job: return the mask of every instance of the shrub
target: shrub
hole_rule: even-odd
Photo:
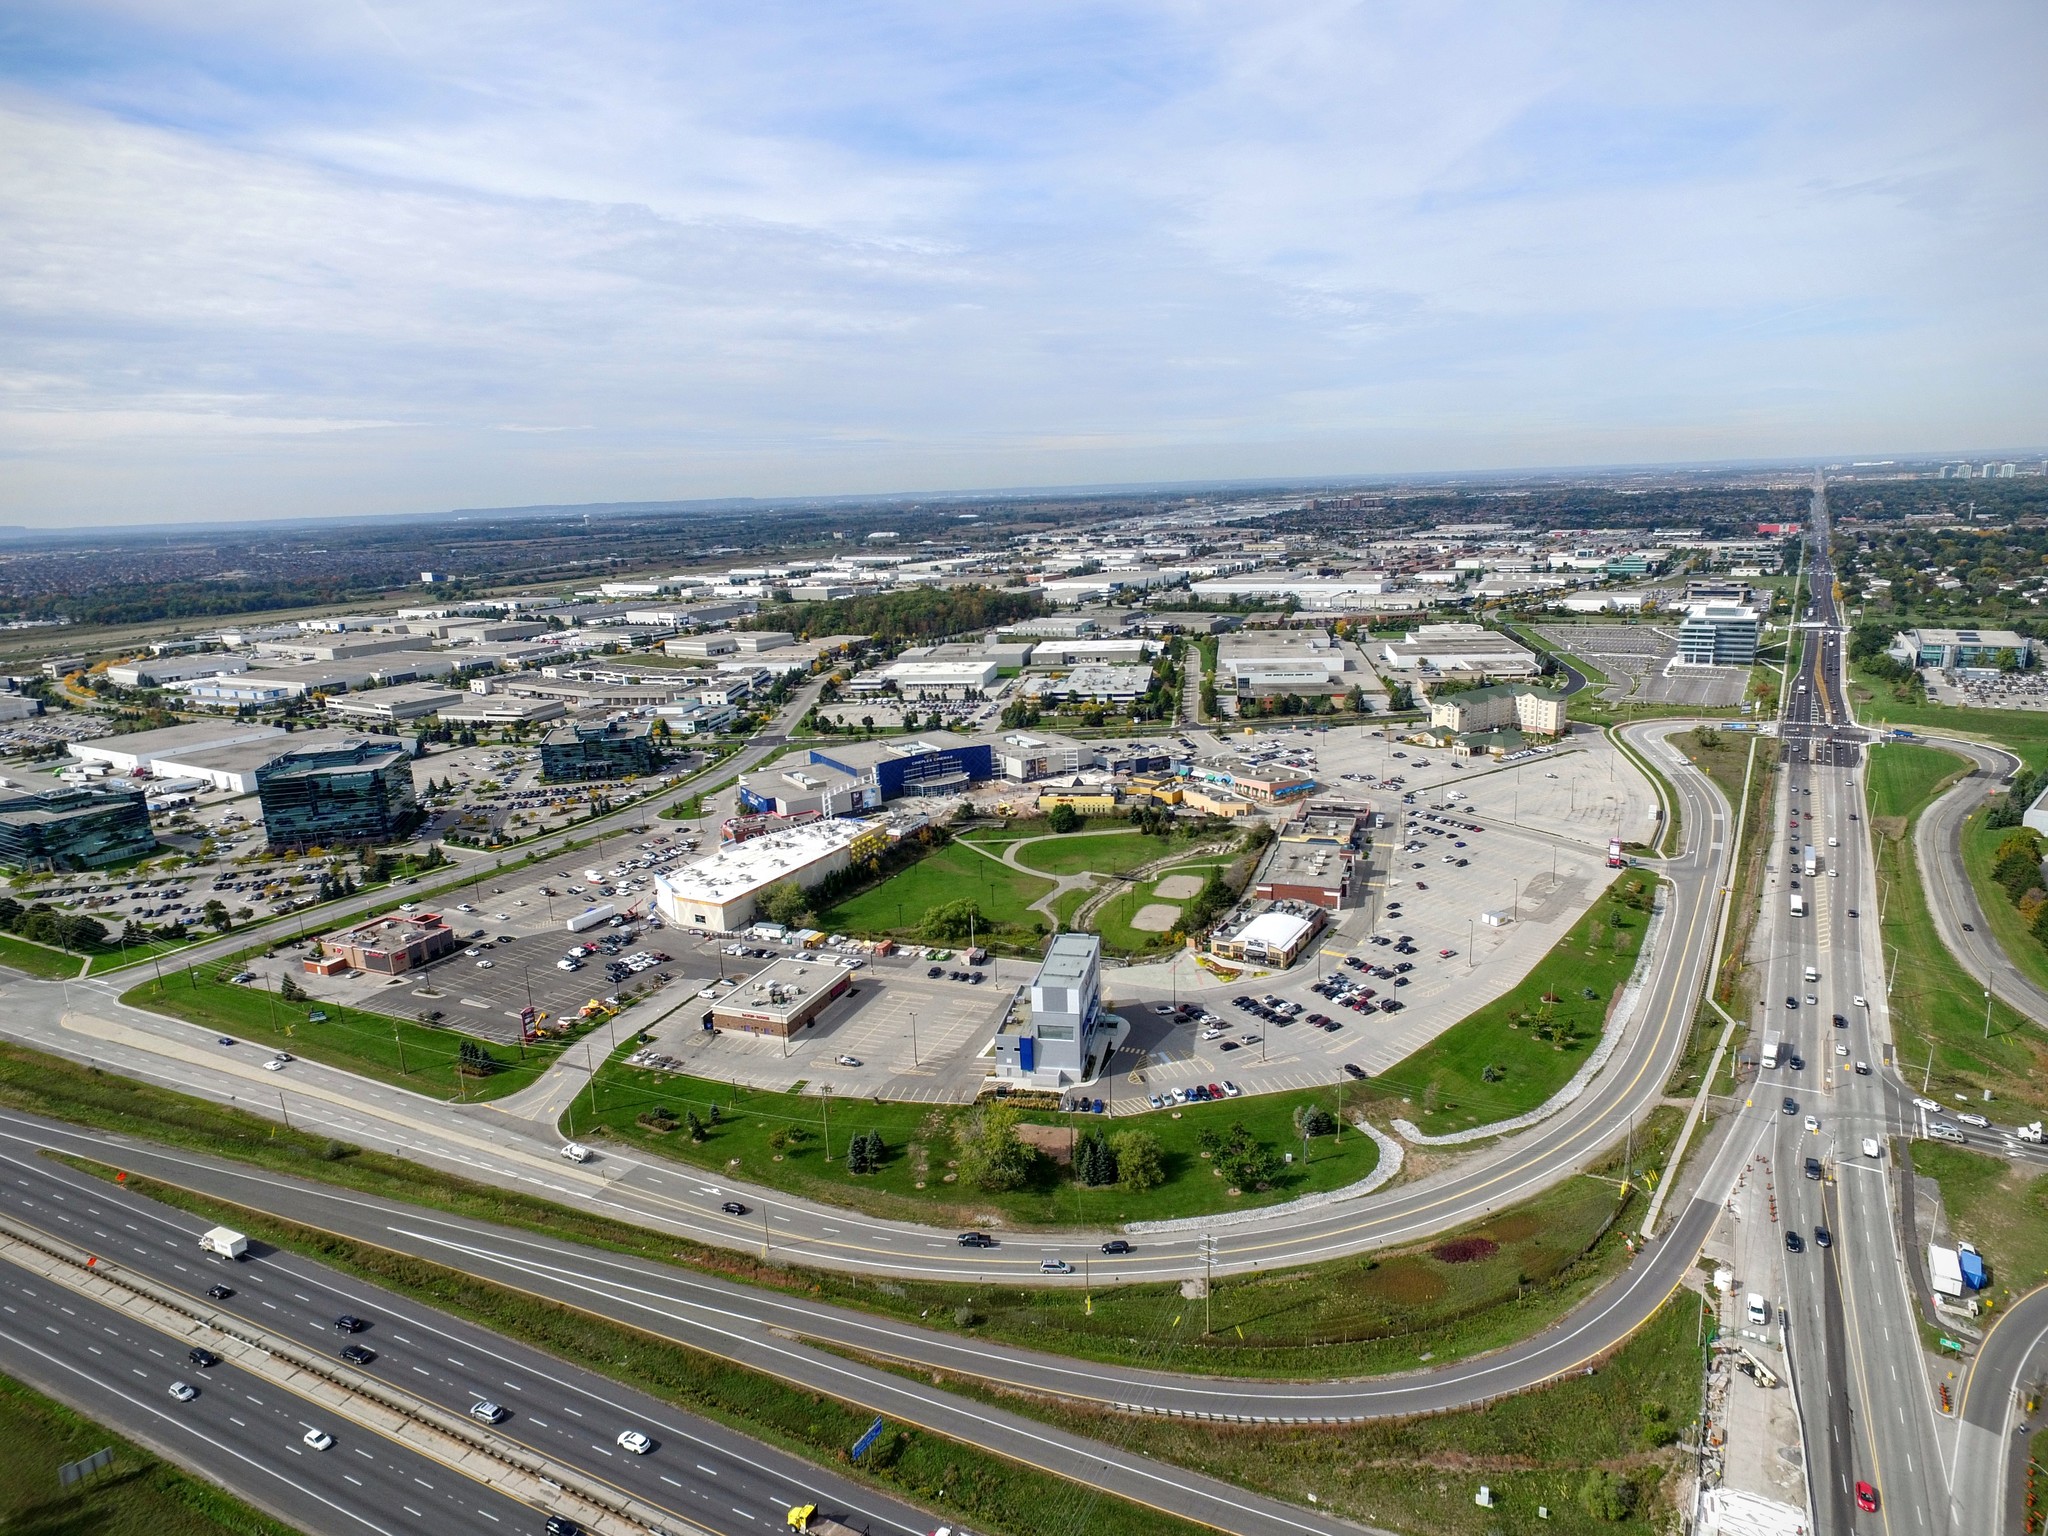
[[[1430,1249],[1432,1257],[1446,1264],[1459,1264],[1475,1262],[1489,1258],[1499,1251],[1499,1244],[1490,1239],[1478,1235],[1445,1240]]]

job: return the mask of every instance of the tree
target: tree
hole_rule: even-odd
[[[985,1191],[1000,1192],[1021,1188],[1029,1179],[1037,1153],[1018,1135],[1019,1111],[1007,1105],[992,1103],[977,1108],[965,1119],[959,1140],[962,1177]]]
[[[1293,1123],[1298,1136],[1313,1137],[1333,1134],[1338,1128],[1337,1119],[1328,1108],[1314,1103],[1304,1103],[1297,1106],[1293,1113]]]
[[[1115,1183],[1117,1179],[1117,1163],[1116,1154],[1100,1129],[1091,1129],[1080,1137],[1075,1146],[1074,1171],[1076,1178],[1084,1185],[1098,1187]]]
[[[1638,1495],[1635,1485],[1626,1477],[1605,1469],[1596,1469],[1588,1473],[1580,1491],[1580,1502],[1588,1515],[1599,1520],[1616,1523],[1628,1519],[1635,1509]]]
[[[783,881],[769,888],[761,897],[760,906],[769,920],[785,927],[803,927],[809,915],[806,893],[794,881]]]
[[[1157,1136],[1151,1131],[1135,1129],[1118,1133],[1109,1140],[1115,1159],[1117,1184],[1126,1191],[1141,1192],[1164,1183],[1166,1176],[1163,1151]]]
[[[1070,804],[1062,803],[1054,805],[1048,815],[1047,822],[1050,832],[1063,835],[1079,830],[1083,819]]]
[[[985,929],[987,925],[976,903],[971,900],[959,900],[927,909],[919,926],[920,937],[934,942],[949,943],[965,940],[977,929]]]
[[[848,1145],[845,1160],[846,1171],[851,1176],[859,1176],[871,1173],[873,1169],[868,1154],[867,1142],[865,1133],[859,1133],[854,1136]]]
[[[201,920],[218,931],[228,932],[234,924],[225,904],[217,898],[207,900],[201,910]],[[328,896],[325,888],[329,882],[327,877],[322,877],[323,897]]]
[[[280,980],[278,994],[281,999],[290,1002],[304,1001],[307,996],[291,975],[285,975]]]

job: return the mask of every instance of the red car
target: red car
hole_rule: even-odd
[[[1855,1496],[1858,1509],[1865,1512],[1875,1512],[1878,1508],[1878,1495],[1873,1485],[1866,1481],[1859,1480],[1855,1486]]]

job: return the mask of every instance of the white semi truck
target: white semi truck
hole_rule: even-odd
[[[567,931],[574,933],[584,932],[609,922],[615,914],[615,909],[610,903],[591,907],[566,920]]]

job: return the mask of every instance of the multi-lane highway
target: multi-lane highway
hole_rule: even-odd
[[[398,1442],[340,1424],[314,1404],[228,1363],[198,1369],[187,1358],[187,1345],[124,1314],[0,1260],[0,1369],[208,1478],[312,1536],[476,1536],[531,1532],[541,1523],[531,1508],[454,1472]],[[324,1429],[336,1442],[324,1452],[305,1444],[305,1434]],[[197,1396],[181,1403],[169,1391],[179,1381],[197,1388]]]

